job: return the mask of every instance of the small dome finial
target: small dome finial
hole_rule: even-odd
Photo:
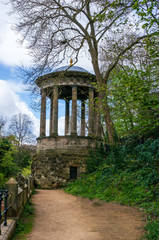
[[[73,60],[71,58],[70,62],[70,66],[74,65],[73,64]]]

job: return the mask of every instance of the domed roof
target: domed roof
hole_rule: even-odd
[[[74,71],[81,72],[90,73],[88,71],[81,67],[75,66],[71,66],[71,68],[68,64],[68,66],[64,66],[56,69],[52,72],[54,72],[69,71]]]

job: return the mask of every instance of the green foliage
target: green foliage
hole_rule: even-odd
[[[34,207],[31,201],[29,201],[25,206],[23,212],[21,220],[17,223],[17,225],[16,230],[14,235],[13,240],[27,239],[26,234],[30,233],[32,229],[33,225],[34,215],[35,217],[34,212]]]
[[[28,177],[31,173],[31,164],[22,170],[22,174],[26,177]]]
[[[86,162],[87,166],[87,173],[91,173],[95,171],[103,162],[103,160],[106,155],[105,151],[104,150],[104,146],[102,145],[98,148],[97,146],[95,151],[90,151],[90,156],[87,160]]]
[[[0,173],[0,189],[3,188],[4,185],[7,179],[5,179],[5,177],[3,173]]]
[[[34,212],[33,204],[30,199],[26,204],[24,208],[23,214],[26,218],[27,217],[33,214]]]
[[[152,239],[157,240],[159,228],[159,206],[158,202],[159,198],[159,173],[158,175],[159,167],[159,139],[154,140],[152,139],[147,139],[144,144],[139,144],[133,141],[132,144],[127,144],[119,146],[111,147],[111,150],[108,155],[104,155],[101,151],[101,159],[103,157],[103,161],[101,160],[101,164],[97,167],[97,165],[95,171],[82,177],[81,179],[69,184],[67,188],[66,187],[66,192],[76,195],[82,196],[91,199],[100,199],[106,201],[113,201],[132,206],[137,206],[145,209],[145,214],[147,214],[148,221],[146,227],[147,232],[146,239]],[[98,157],[100,150],[97,155]]]
[[[145,29],[149,29],[153,27],[154,29],[157,26],[159,26],[159,22],[158,15],[159,4],[157,0],[138,0],[134,2],[133,8],[136,12],[140,18],[142,22],[142,28]]]
[[[17,165],[14,161],[14,157],[16,150],[15,148],[8,139],[5,138],[0,141],[0,181],[0,186],[2,187],[7,179],[10,177],[15,176],[19,170],[18,166]]]
[[[0,187],[3,187],[6,181],[11,177],[15,177],[18,173],[23,172],[25,176],[26,176],[30,175],[31,171],[31,155],[29,151],[24,149],[21,147],[18,148],[13,145],[11,141],[13,140],[15,140],[10,137],[6,138],[1,139],[0,144]]]
[[[146,239],[149,240],[158,240],[159,232],[159,220],[155,221],[150,221],[145,228],[145,229],[150,233],[146,234]]]
[[[18,150],[15,155],[15,161],[20,168],[25,168],[30,165],[31,161],[31,155],[29,151],[21,147],[19,147]]]
[[[112,116],[117,133],[120,137],[129,136],[137,133],[141,135],[150,130],[158,126],[159,120],[158,107],[159,109],[159,100],[157,92],[156,94],[156,89],[158,85],[157,76],[157,72],[153,66],[146,66],[146,69],[140,70],[135,70],[127,66],[123,68],[125,69],[119,68],[114,70],[111,75],[111,79],[108,85],[109,100],[109,104],[111,108]],[[153,76],[153,79],[150,77]]]

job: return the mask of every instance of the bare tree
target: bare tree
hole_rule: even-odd
[[[23,70],[26,75],[26,83],[32,84],[38,75],[53,68],[63,62],[68,57],[76,59],[74,64],[77,62],[82,49],[86,50],[87,56],[91,59],[98,85],[97,84],[101,109],[105,121],[109,139],[112,144],[115,133],[114,125],[111,118],[110,111],[107,101],[107,94],[106,85],[111,72],[116,66],[125,53],[144,39],[152,36],[157,32],[155,20],[153,23],[153,28],[137,32],[137,26],[143,20],[137,17],[134,24],[132,20],[134,11],[134,7],[137,1],[131,0],[103,0],[99,1],[93,0],[19,0],[10,0],[13,8],[13,12],[18,13],[20,17],[17,26],[17,28],[23,36],[23,42],[25,39],[28,43],[28,46],[35,61],[35,65],[30,72]],[[100,66],[100,62],[99,53],[102,46],[109,47],[109,41],[115,44],[120,42],[120,46],[116,54],[107,65],[107,66],[103,75]],[[129,29],[133,33],[127,42],[124,41],[123,33]],[[109,49],[105,48],[107,52]]]
[[[1,115],[0,117],[0,138],[2,135],[3,129],[7,121],[8,120],[4,119]]]
[[[10,121],[11,121],[9,127],[11,133],[15,136],[19,143],[19,145],[21,145],[25,142],[26,143],[32,143],[35,138],[35,137],[32,133],[33,122],[32,121],[28,115],[26,114],[19,113],[19,114],[13,116]]]

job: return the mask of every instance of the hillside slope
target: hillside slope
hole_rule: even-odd
[[[154,240],[159,239],[159,139],[154,140],[152,139],[147,139],[145,143],[137,145],[136,143],[114,147],[108,152],[106,152],[102,149],[97,149],[96,154],[91,154],[91,158],[87,160],[88,173],[79,180],[69,184],[65,191],[68,193],[92,199],[100,199],[106,201],[118,202],[125,205],[132,206],[136,206],[144,209],[144,210],[147,215],[147,220],[145,228],[147,231],[145,239]]]

